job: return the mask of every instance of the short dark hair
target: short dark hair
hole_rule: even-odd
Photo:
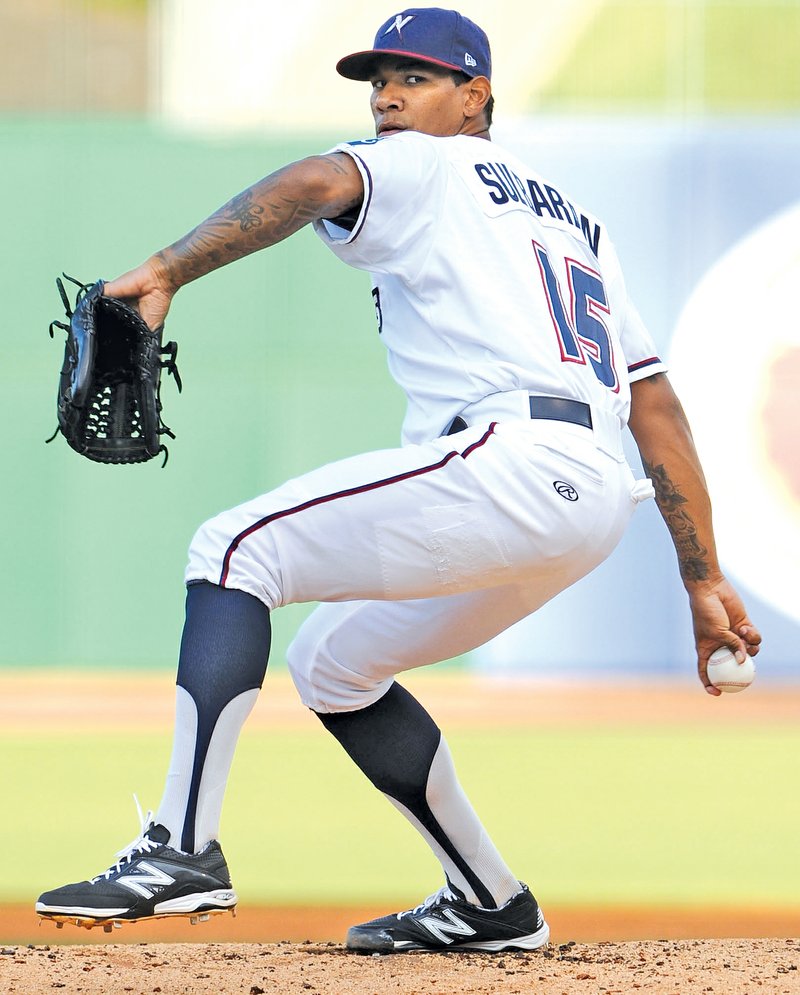
[[[493,114],[494,102],[494,98],[491,94],[483,110],[486,118],[487,128],[491,127]],[[460,70],[453,70],[451,74],[455,84],[458,87],[469,81],[472,78]]]

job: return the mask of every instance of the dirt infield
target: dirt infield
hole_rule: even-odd
[[[382,995],[395,992],[407,995],[569,995],[651,993],[717,993],[721,995],[796,994],[800,989],[800,940],[693,940],[589,944],[563,943],[530,953],[482,954],[455,953],[358,956],[332,944],[304,943],[199,945],[163,944],[132,946],[8,947],[0,949],[0,987],[3,992],[30,995],[53,991],[69,995],[143,995],[184,992],[188,995],[266,995]]]

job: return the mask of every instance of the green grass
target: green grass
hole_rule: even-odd
[[[739,3],[717,2],[628,2],[605,2],[572,47],[572,51],[553,78],[531,98],[531,110],[658,110],[703,109],[713,112],[792,112],[800,108],[800,4],[783,2]]]
[[[702,733],[684,730],[491,731],[453,734],[449,739],[464,784],[499,847],[517,873],[549,902],[780,904],[797,903],[800,754],[800,732],[779,728],[773,730]],[[245,733],[233,769],[221,835],[241,898],[252,903],[412,902],[440,885],[440,866],[395,809],[370,786],[320,726],[305,732]],[[113,851],[135,835],[136,821],[128,792],[136,790],[144,804],[157,805],[170,744],[164,735],[44,737],[32,735],[3,739],[2,794],[8,806],[0,827],[0,848],[6,863],[0,884],[0,900],[30,901],[44,888],[98,872],[112,862]]]

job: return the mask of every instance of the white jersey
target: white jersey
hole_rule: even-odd
[[[387,348],[390,372],[405,392],[409,403],[403,429],[403,442],[418,443],[439,436],[463,408],[497,392],[520,390],[577,399],[612,411],[626,423],[630,400],[629,381],[663,370],[652,340],[627,296],[617,255],[602,223],[575,205],[509,151],[474,136],[432,137],[414,131],[378,139],[340,144],[333,150],[349,155],[361,171],[366,195],[351,229],[331,221],[316,222],[317,233],[345,263],[371,272],[380,333]]]

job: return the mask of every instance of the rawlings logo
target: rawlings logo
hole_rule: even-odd
[[[563,481],[554,481],[553,484],[554,488],[559,495],[566,500],[573,502],[577,501],[579,497],[578,493],[573,486]]]

